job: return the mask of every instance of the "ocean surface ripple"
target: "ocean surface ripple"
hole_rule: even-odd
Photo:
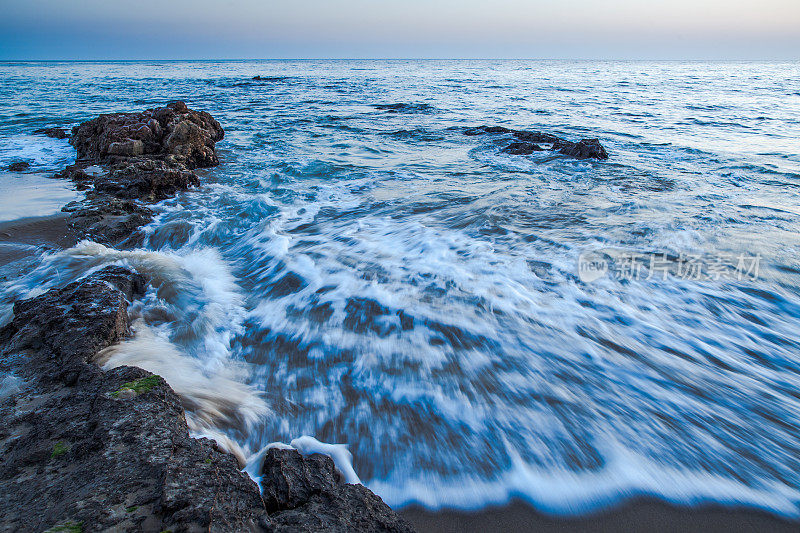
[[[103,112],[139,110],[179,98],[214,115],[227,131],[218,147],[222,166],[201,172],[202,188],[161,203],[140,250],[117,251],[88,241],[64,251],[43,251],[31,273],[2,284],[3,317],[12,298],[30,295],[112,263],[131,265],[151,277],[151,292],[133,307],[136,336],[103,356],[106,364],[135,364],[162,374],[184,398],[194,431],[228,441],[247,457],[270,443],[308,435],[326,443],[347,444],[357,476],[392,505],[475,508],[522,497],[547,513],[579,513],[635,495],[653,495],[686,505],[709,501],[760,507],[789,517],[800,513],[800,63],[429,61],[278,61],[274,62],[0,63],[0,169],[19,158],[31,161],[33,172],[53,173],[74,157],[68,143],[29,135],[36,127],[73,125]],[[695,280],[673,275],[581,281],[578,257],[585,253],[760,256],[758,277]],[[504,154],[495,138],[464,136],[463,129],[484,124],[545,131],[573,139],[598,136],[612,157],[606,162]]]

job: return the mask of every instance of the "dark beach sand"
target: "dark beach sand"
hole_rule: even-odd
[[[514,502],[504,507],[491,508],[476,512],[450,511],[428,511],[418,508],[409,508],[400,512],[420,533],[435,532],[481,533],[500,532],[506,533],[525,532],[635,532],[650,533],[673,532],[716,532],[725,533],[748,532],[800,532],[800,521],[788,521],[757,510],[711,506],[692,508],[679,507],[652,500],[640,499],[595,514],[573,518],[557,518],[539,513],[525,503]]]

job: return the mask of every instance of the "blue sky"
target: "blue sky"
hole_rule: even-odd
[[[280,2],[269,0],[140,0],[134,3],[109,0],[5,0],[0,21],[0,59],[170,59],[309,58],[551,58],[630,59],[800,59],[800,0],[323,0],[296,0]]]

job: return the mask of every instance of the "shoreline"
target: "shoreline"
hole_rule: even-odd
[[[419,533],[485,533],[489,531],[503,531],[507,533],[519,533],[531,531],[546,533],[559,533],[566,532],[579,533],[620,532],[663,533],[679,531],[695,531],[727,533],[742,532],[795,532],[800,530],[800,521],[783,518],[763,510],[746,507],[732,507],[715,504],[703,504],[696,507],[679,506],[654,498],[635,498],[610,507],[583,515],[558,517],[539,512],[526,502],[515,500],[506,505],[486,508],[473,511],[449,510],[427,510],[418,506],[407,507],[398,511]]]

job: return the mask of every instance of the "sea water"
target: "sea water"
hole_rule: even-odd
[[[521,497],[547,513],[576,514],[643,493],[686,504],[705,502],[751,505],[796,518],[800,511],[800,63],[442,61],[279,61],[261,62],[0,63],[0,170],[19,159],[31,162],[30,173],[47,176],[75,157],[68,143],[30,134],[36,127],[73,125],[105,112],[143,110],[177,99],[211,113],[225,128],[219,167],[200,171],[201,187],[160,203],[140,250],[118,250],[87,241],[63,251],[43,251],[34,270],[2,284],[2,316],[8,321],[10,302],[70,281],[109,264],[127,265],[149,276],[149,293],[130,307],[135,336],[99,356],[105,365],[134,364],[163,375],[183,399],[194,434],[212,436],[236,453],[254,477],[263,448],[280,443],[333,454],[346,470],[394,506],[479,508]],[[598,137],[611,155],[607,161],[504,154],[502,135],[466,136],[464,130],[482,124],[551,132],[571,140]]]

